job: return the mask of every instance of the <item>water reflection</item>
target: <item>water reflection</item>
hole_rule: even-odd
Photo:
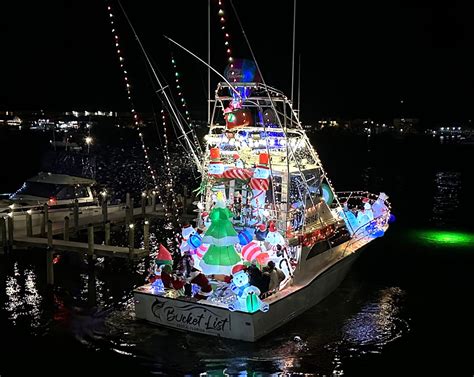
[[[462,185],[462,176],[460,172],[437,172],[434,180],[435,190],[433,197],[433,204],[431,222],[438,226],[453,225],[458,219],[457,213],[459,209]]]
[[[406,332],[409,328],[407,322],[400,317],[400,310],[404,294],[402,290],[396,287],[380,290],[378,299],[363,306],[360,312],[347,321],[343,328],[343,341],[345,345],[350,345],[351,349],[363,353],[370,348],[370,352],[380,352],[384,345],[398,338]]]
[[[6,300],[4,306],[5,311],[8,313],[8,318],[12,324],[17,325],[19,320],[23,320],[30,323],[31,327],[36,328],[40,326],[42,297],[37,288],[36,275],[32,268],[21,268],[16,261],[13,266],[13,270],[11,274],[7,275],[6,280]]]

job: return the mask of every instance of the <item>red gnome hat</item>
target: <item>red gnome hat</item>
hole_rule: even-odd
[[[155,262],[157,265],[166,264],[172,265],[173,261],[172,257],[170,253],[167,249],[166,247],[161,244],[160,243],[158,255],[157,254]]]

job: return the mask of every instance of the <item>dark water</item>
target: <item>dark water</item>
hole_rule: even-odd
[[[1,377],[31,374],[67,375],[71,373],[134,375],[164,374],[169,375],[269,375],[273,374],[344,375],[446,375],[473,376],[472,347],[474,310],[471,303],[474,292],[474,244],[439,244],[426,241],[420,233],[427,230],[447,230],[474,234],[472,196],[474,185],[470,164],[474,151],[473,146],[437,145],[430,140],[415,138],[402,140],[385,137],[373,139],[351,135],[325,133],[314,136],[314,143],[337,190],[359,189],[382,190],[389,195],[397,220],[383,238],[379,239],[364,251],[341,286],[323,302],[255,344],[244,343],[172,331],[137,322],[133,318],[132,289],[144,281],[146,263],[130,266],[122,261],[104,261],[91,272],[82,264],[62,259],[55,267],[56,287],[50,292],[45,286],[44,252],[15,252],[10,258],[0,257],[0,329],[1,333],[0,372]],[[23,179],[21,170],[9,168],[17,181]],[[0,190],[13,190],[12,183],[2,180]],[[159,230],[155,236],[161,240],[165,235]]]

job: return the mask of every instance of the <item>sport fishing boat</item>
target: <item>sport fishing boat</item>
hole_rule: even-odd
[[[316,152],[312,146],[289,99],[281,92],[259,81],[252,61],[236,60],[225,73],[228,80],[217,85],[205,154],[201,168],[202,176],[195,224],[183,227],[181,250],[184,262],[175,270],[171,270],[171,256],[162,246],[156,260],[156,275],[153,282],[137,288],[134,292],[136,318],[171,328],[244,341],[255,341],[296,317],[328,296],[343,280],[362,249],[385,232],[391,219],[390,206],[385,193],[352,192],[336,193]]]

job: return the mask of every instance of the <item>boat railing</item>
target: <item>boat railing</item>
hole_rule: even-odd
[[[376,237],[383,233],[387,226],[390,216],[391,207],[385,194],[384,196],[371,193],[367,191],[348,191],[344,192],[337,192],[336,194],[339,200],[343,205],[343,210],[341,216],[346,216],[345,220],[348,220],[346,215],[344,214],[348,211],[352,211],[361,207],[368,202],[371,206],[379,200],[380,200],[384,207],[381,214],[358,226],[355,230],[351,227],[352,235],[351,239],[346,246],[343,253],[343,257],[350,246],[367,236]]]

